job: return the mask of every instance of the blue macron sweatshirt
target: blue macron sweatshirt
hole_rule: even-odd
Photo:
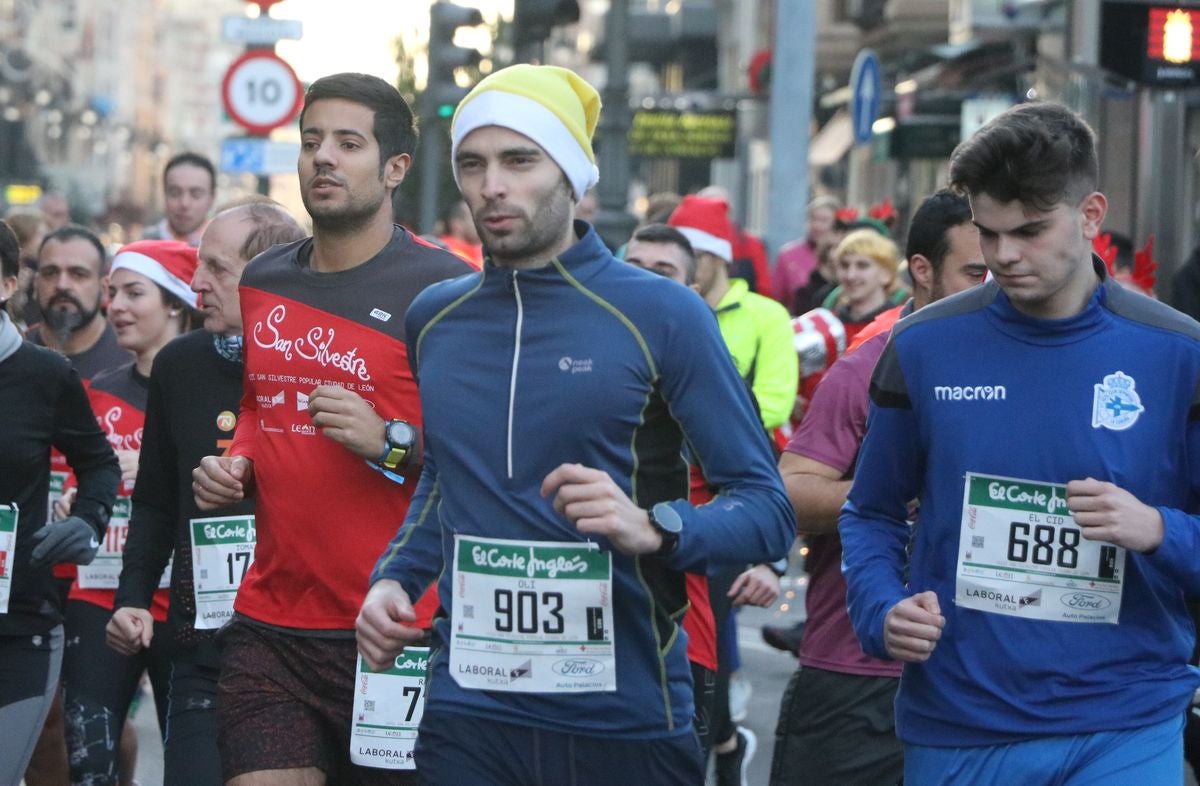
[[[1200,593],[1200,520],[1194,514],[1200,482],[1200,341],[1200,324],[1106,278],[1080,314],[1064,320],[1036,320],[1020,314],[994,282],[928,306],[898,323],[872,378],[872,411],[854,482],[840,520],[850,617],[866,653],[887,658],[883,635],[886,612],[904,597],[928,590],[936,592],[947,624],[928,662],[905,665],[896,705],[897,733],[907,743],[940,746],[989,745],[1037,737],[1136,728],[1182,714],[1200,680],[1188,663],[1195,636],[1184,598]],[[1118,623],[1046,621],[958,607],[954,601],[967,472],[1061,484],[1090,477],[1114,483],[1161,512],[1166,527],[1163,542],[1152,554],[1127,553]],[[1119,371],[1140,400],[1140,413],[1128,393],[1114,405],[1111,384]],[[920,498],[919,519],[912,530],[905,522],[907,501]]]

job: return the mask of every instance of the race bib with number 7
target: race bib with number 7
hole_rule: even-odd
[[[350,749],[351,761],[359,765],[387,769],[415,769],[413,754],[419,725],[424,711],[429,648],[408,646],[387,671],[374,672],[365,666],[360,654],[357,661]]]

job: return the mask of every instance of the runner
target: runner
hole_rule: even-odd
[[[1090,249],[1108,207],[1099,191],[1095,134],[1078,116],[1058,104],[1021,105],[1000,115],[954,151],[949,181],[968,195],[986,262],[996,281],[928,307],[897,324],[871,382],[873,411],[840,527],[851,620],[866,653],[905,661],[896,707],[897,732],[905,744],[905,783],[1181,783],[1183,715],[1200,680],[1188,666],[1195,635],[1184,597],[1200,592],[1200,521],[1191,514],[1198,481],[1194,456],[1200,436],[1194,403],[1200,390],[1200,324],[1116,284]],[[921,505],[909,560],[906,504],[916,497]]]
[[[192,521],[210,518],[196,507],[190,491],[192,469],[205,456],[230,445],[242,391],[242,327],[237,286],[247,261],[274,245],[303,239],[304,231],[284,209],[265,199],[220,211],[204,232],[199,249],[200,264],[190,286],[199,295],[205,330],[190,333],[168,344],[156,357],[147,392],[141,454],[119,586],[115,598],[116,609],[106,628],[110,647],[126,655],[164,649],[171,657],[170,698],[166,708],[164,783],[218,786],[223,783],[217,746],[216,692],[219,663],[214,635],[231,613],[231,594],[224,608],[209,603],[198,620],[192,557]],[[150,609],[168,559],[172,560],[170,602],[165,626],[155,623]],[[230,570],[238,579],[249,562],[250,551],[233,549]],[[223,517],[244,517],[253,515],[253,503],[247,500],[220,512]]]
[[[903,311],[907,313],[980,283],[986,271],[967,199],[945,190],[927,198],[917,209],[909,226],[906,255],[913,280],[913,300],[882,315],[870,327],[875,336],[834,363],[815,393],[808,413],[780,459],[780,470],[797,515],[798,529],[808,537],[805,567],[809,580],[805,596],[806,621],[797,651],[800,666],[790,679],[780,705],[770,782],[775,786],[869,786],[898,783],[903,773],[902,747],[895,735],[893,707],[901,664],[864,655],[847,617],[845,583],[841,574],[841,544],[835,528],[854,474],[854,465],[867,424],[870,376],[884,348],[892,325]]]
[[[451,127],[454,172],[490,256],[483,272],[431,287],[412,305],[406,331],[426,418],[426,467],[407,520],[380,560],[358,622],[359,648],[372,668],[388,667],[403,647],[419,639],[409,601],[439,574],[440,603],[451,618],[436,620],[428,699],[415,753],[423,783],[617,783],[696,784],[704,777],[692,721],[692,684],[677,620],[687,606],[682,570],[703,571],[710,560],[754,562],[782,557],[792,537],[791,516],[765,435],[707,305],[680,286],[615,259],[588,224],[573,220],[574,205],[598,179],[590,141],[600,109],[597,91],[569,70],[519,64],[491,74],[460,103]],[[720,495],[712,504],[694,509],[686,500],[689,473],[681,454],[684,432]]]
[[[215,510],[255,495],[257,542],[253,561],[238,591],[233,622],[223,629],[219,702],[219,741],[224,777],[234,786],[263,783],[411,783],[406,774],[351,764],[351,715],[357,660],[353,628],[373,564],[407,510],[419,468],[414,436],[422,421],[417,392],[405,353],[405,315],[413,298],[430,284],[471,271],[468,264],[391,223],[391,197],[408,172],[417,136],[413,115],[396,88],[377,78],[359,74],[338,74],[317,80],[308,89],[300,117],[301,151],[298,166],[302,198],[313,221],[313,238],[269,249],[246,268],[240,286],[246,384],[231,454],[206,456],[194,473],[193,489],[200,510]]]
[[[120,474],[118,462],[95,421],[78,375],[60,355],[23,341],[4,309],[0,307],[0,435],[0,559],[0,730],[0,783],[19,783],[31,756],[57,688],[63,648],[63,603],[50,570],[56,562],[89,563],[107,526]],[[78,477],[78,493],[72,517],[47,524],[51,445],[59,448]],[[5,302],[15,290],[19,263],[18,242],[6,223],[0,222],[0,294]]]
[[[114,257],[109,279],[109,321],[114,327],[119,345],[134,354],[134,362],[97,374],[88,392],[93,411],[121,463],[122,477],[116,510],[95,562],[78,572],[67,603],[66,628],[69,634],[63,664],[67,753],[73,784],[117,785],[123,769],[132,778],[136,754],[121,755],[126,716],[143,674],[148,673],[154,693],[160,731],[164,730],[170,663],[164,648],[156,647],[134,655],[119,654],[105,645],[105,627],[111,614],[129,518],[130,500],[138,470],[150,369],[160,349],[188,328],[197,301],[187,286],[197,265],[196,250],[177,241],[140,241],[126,245]],[[160,625],[166,621],[168,598],[165,588],[154,593],[153,620]]]

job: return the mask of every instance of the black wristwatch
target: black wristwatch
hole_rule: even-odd
[[[419,435],[416,429],[404,420],[395,419],[387,422],[385,426],[385,445],[384,450],[377,463],[388,470],[404,469],[413,464],[414,458],[419,448]]]
[[[664,502],[654,505],[648,512],[649,523],[661,534],[662,541],[658,550],[654,552],[654,556],[662,557],[672,554],[678,546],[683,523],[679,514],[668,504]]]

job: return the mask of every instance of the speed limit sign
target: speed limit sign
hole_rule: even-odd
[[[302,107],[303,89],[295,73],[288,63],[270,50],[251,50],[239,57],[228,69],[222,82],[222,96],[225,109],[231,118],[253,134],[265,134],[291,120]]]

